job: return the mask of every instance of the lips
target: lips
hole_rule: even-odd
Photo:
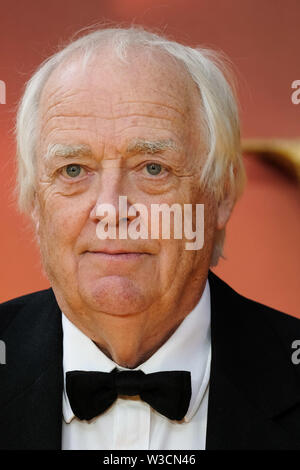
[[[84,253],[86,254],[97,257],[101,258],[103,260],[108,259],[106,260],[117,261],[126,261],[135,260],[139,259],[144,256],[149,255],[149,253],[143,252],[129,251],[122,249],[104,249],[102,250],[88,250]]]
[[[112,255],[133,254],[146,254],[142,252],[129,251],[120,249],[112,250],[104,249],[102,250],[88,250],[88,252],[93,253],[98,253]]]

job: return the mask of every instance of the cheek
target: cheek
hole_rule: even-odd
[[[85,223],[89,213],[83,201],[80,204],[74,200],[57,196],[52,199],[49,199],[43,206],[40,216],[40,225],[39,230],[41,247],[46,247],[51,248],[51,253],[49,255],[54,256],[73,247]]]
[[[160,240],[160,254],[159,258],[160,266],[160,281],[165,289],[172,285],[174,286],[181,283],[183,279],[186,272],[190,270],[193,257],[194,256],[191,251],[185,250],[185,244],[183,240]]]

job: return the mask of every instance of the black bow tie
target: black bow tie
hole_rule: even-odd
[[[66,389],[70,404],[74,414],[78,418],[82,420],[89,420],[99,415],[112,405],[119,395],[133,396],[138,395],[154,409],[171,420],[181,420],[187,412],[191,396],[191,383],[190,372],[184,371],[173,371],[159,372],[147,374],[140,370],[132,371],[121,371],[116,368],[109,373],[94,371],[71,371],[66,373]]]

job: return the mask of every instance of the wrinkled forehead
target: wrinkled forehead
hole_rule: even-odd
[[[53,71],[45,85],[41,96],[40,107],[40,117],[51,106],[55,106],[75,94],[93,93],[95,97],[102,95],[110,98],[111,102],[116,102],[127,99],[129,103],[136,100],[161,104],[172,107],[185,115],[193,115],[194,119],[199,113],[201,102],[199,90],[184,66],[166,53],[159,50],[151,51],[137,47],[129,49],[125,61],[121,60],[107,45],[102,51],[93,54],[86,63],[84,57],[77,53],[64,61]],[[82,102],[84,107],[84,95]]]

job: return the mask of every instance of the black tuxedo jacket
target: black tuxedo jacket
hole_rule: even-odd
[[[209,396],[206,449],[300,449],[300,365],[294,365],[291,358],[294,351],[291,346],[294,340],[300,339],[300,320],[240,296],[210,271],[209,276],[211,295],[212,318],[211,323],[212,351],[212,361]],[[61,314],[52,290],[48,289],[15,299],[0,305],[0,339],[6,343],[6,365],[0,365],[0,449],[61,449],[63,372],[62,363],[62,333]]]

